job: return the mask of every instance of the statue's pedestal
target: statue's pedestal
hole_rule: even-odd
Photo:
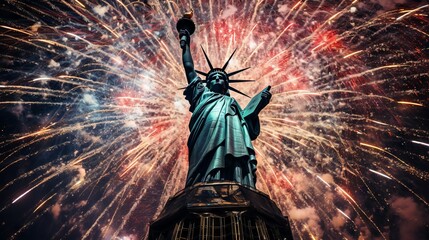
[[[234,182],[212,182],[208,183],[200,183],[180,191],[176,195],[169,199],[159,217],[150,225],[149,239],[154,239],[158,240],[165,239],[241,239],[292,239],[292,234],[287,217],[284,217],[279,209],[271,199],[265,194],[254,189],[246,187]]]

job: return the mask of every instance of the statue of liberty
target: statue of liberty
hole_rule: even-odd
[[[246,95],[238,90],[230,86],[231,83],[240,82],[248,82],[253,80],[231,80],[230,77],[243,71],[247,68],[229,73],[225,72],[229,62],[234,55],[234,51],[222,68],[214,68],[211,63],[206,53],[203,49],[206,60],[210,68],[208,73],[196,70],[195,71],[190,49],[190,35],[195,31],[195,25],[191,19],[192,13],[180,19],[177,25],[182,51],[182,58],[188,84],[184,91],[185,98],[189,101],[192,115],[189,125],[190,135],[187,143],[189,151],[189,168],[186,183],[186,188],[200,182],[221,181],[234,181],[246,186],[255,188],[256,180],[256,168],[257,162],[251,141],[256,139],[260,133],[259,112],[269,103],[271,95],[269,86],[252,98],[246,108],[242,109],[235,99],[230,96],[229,90]],[[203,75],[207,78],[203,81],[196,73]]]

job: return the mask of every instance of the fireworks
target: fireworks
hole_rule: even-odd
[[[429,67],[429,5],[412,3],[387,10],[370,1],[278,1],[269,2],[251,1],[228,2],[218,1],[165,2],[149,1],[75,1],[10,1],[2,4],[0,22],[0,102],[1,124],[0,153],[1,199],[0,203],[1,231],[8,238],[137,238],[146,236],[149,222],[162,208],[167,199],[183,187],[187,170],[188,105],[180,89],[186,85],[175,24],[185,11],[193,9],[197,28],[191,43],[196,69],[206,72],[207,68],[200,45],[204,47],[214,66],[221,66],[237,47],[237,51],[230,63],[229,69],[252,68],[240,74],[240,79],[256,79],[255,83],[239,83],[236,88],[251,96],[271,84],[272,101],[260,114],[262,133],[254,143],[258,161],[258,189],[268,194],[290,218],[296,239],[391,238],[405,234],[423,239],[429,227],[424,215],[429,207],[425,185],[429,179],[427,118]],[[232,93],[243,108],[250,99]],[[387,9],[386,1],[379,1]]]

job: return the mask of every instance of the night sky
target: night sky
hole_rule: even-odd
[[[228,71],[252,67],[235,78],[257,80],[251,83],[238,83],[232,86],[252,97],[270,84],[273,96],[270,104],[260,113],[261,135],[253,142],[258,162],[257,189],[269,195],[290,220],[295,239],[429,239],[429,233],[429,117],[429,2],[421,0],[305,1],[149,1],[115,0],[31,1],[9,0],[0,3],[0,239],[141,239],[147,236],[149,224],[160,212],[166,201],[184,186],[187,171],[189,106],[180,89],[186,86],[175,22],[192,7],[197,28],[190,43],[197,70],[209,71],[200,46],[204,47],[214,66],[220,68],[233,51],[238,49],[228,67]],[[244,96],[232,93],[243,109],[250,100]]]

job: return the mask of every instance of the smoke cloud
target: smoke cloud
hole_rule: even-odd
[[[314,207],[308,207],[306,208],[299,209],[297,208],[293,208],[293,209],[289,211],[289,217],[294,220],[303,221],[305,221],[307,226],[309,227],[311,232],[319,237],[323,236],[323,232],[320,225],[320,219]]]
[[[403,4],[407,2],[407,0],[371,0],[372,3],[377,3],[382,6],[385,10],[391,10],[395,8],[398,4]]]
[[[232,5],[228,5],[226,10],[223,11],[221,16],[220,17],[221,19],[225,19],[235,14],[237,12],[238,8]]]
[[[392,199],[390,207],[393,211],[399,218],[399,227],[400,239],[407,239],[411,240],[416,239],[424,239],[425,236],[418,235],[425,231],[421,230],[428,221],[424,216],[424,212],[420,206],[410,197],[398,197]]]
[[[331,221],[332,224],[335,229],[338,230],[345,225],[346,221],[347,221],[346,217],[342,215],[342,214],[338,212],[336,216],[335,215]]]
[[[59,202],[58,202],[54,204],[51,209],[51,212],[54,219],[57,220],[61,212],[61,206]]]
[[[101,17],[104,17],[105,13],[109,10],[109,7],[108,6],[104,6],[98,5],[94,7],[93,10],[93,11]]]

